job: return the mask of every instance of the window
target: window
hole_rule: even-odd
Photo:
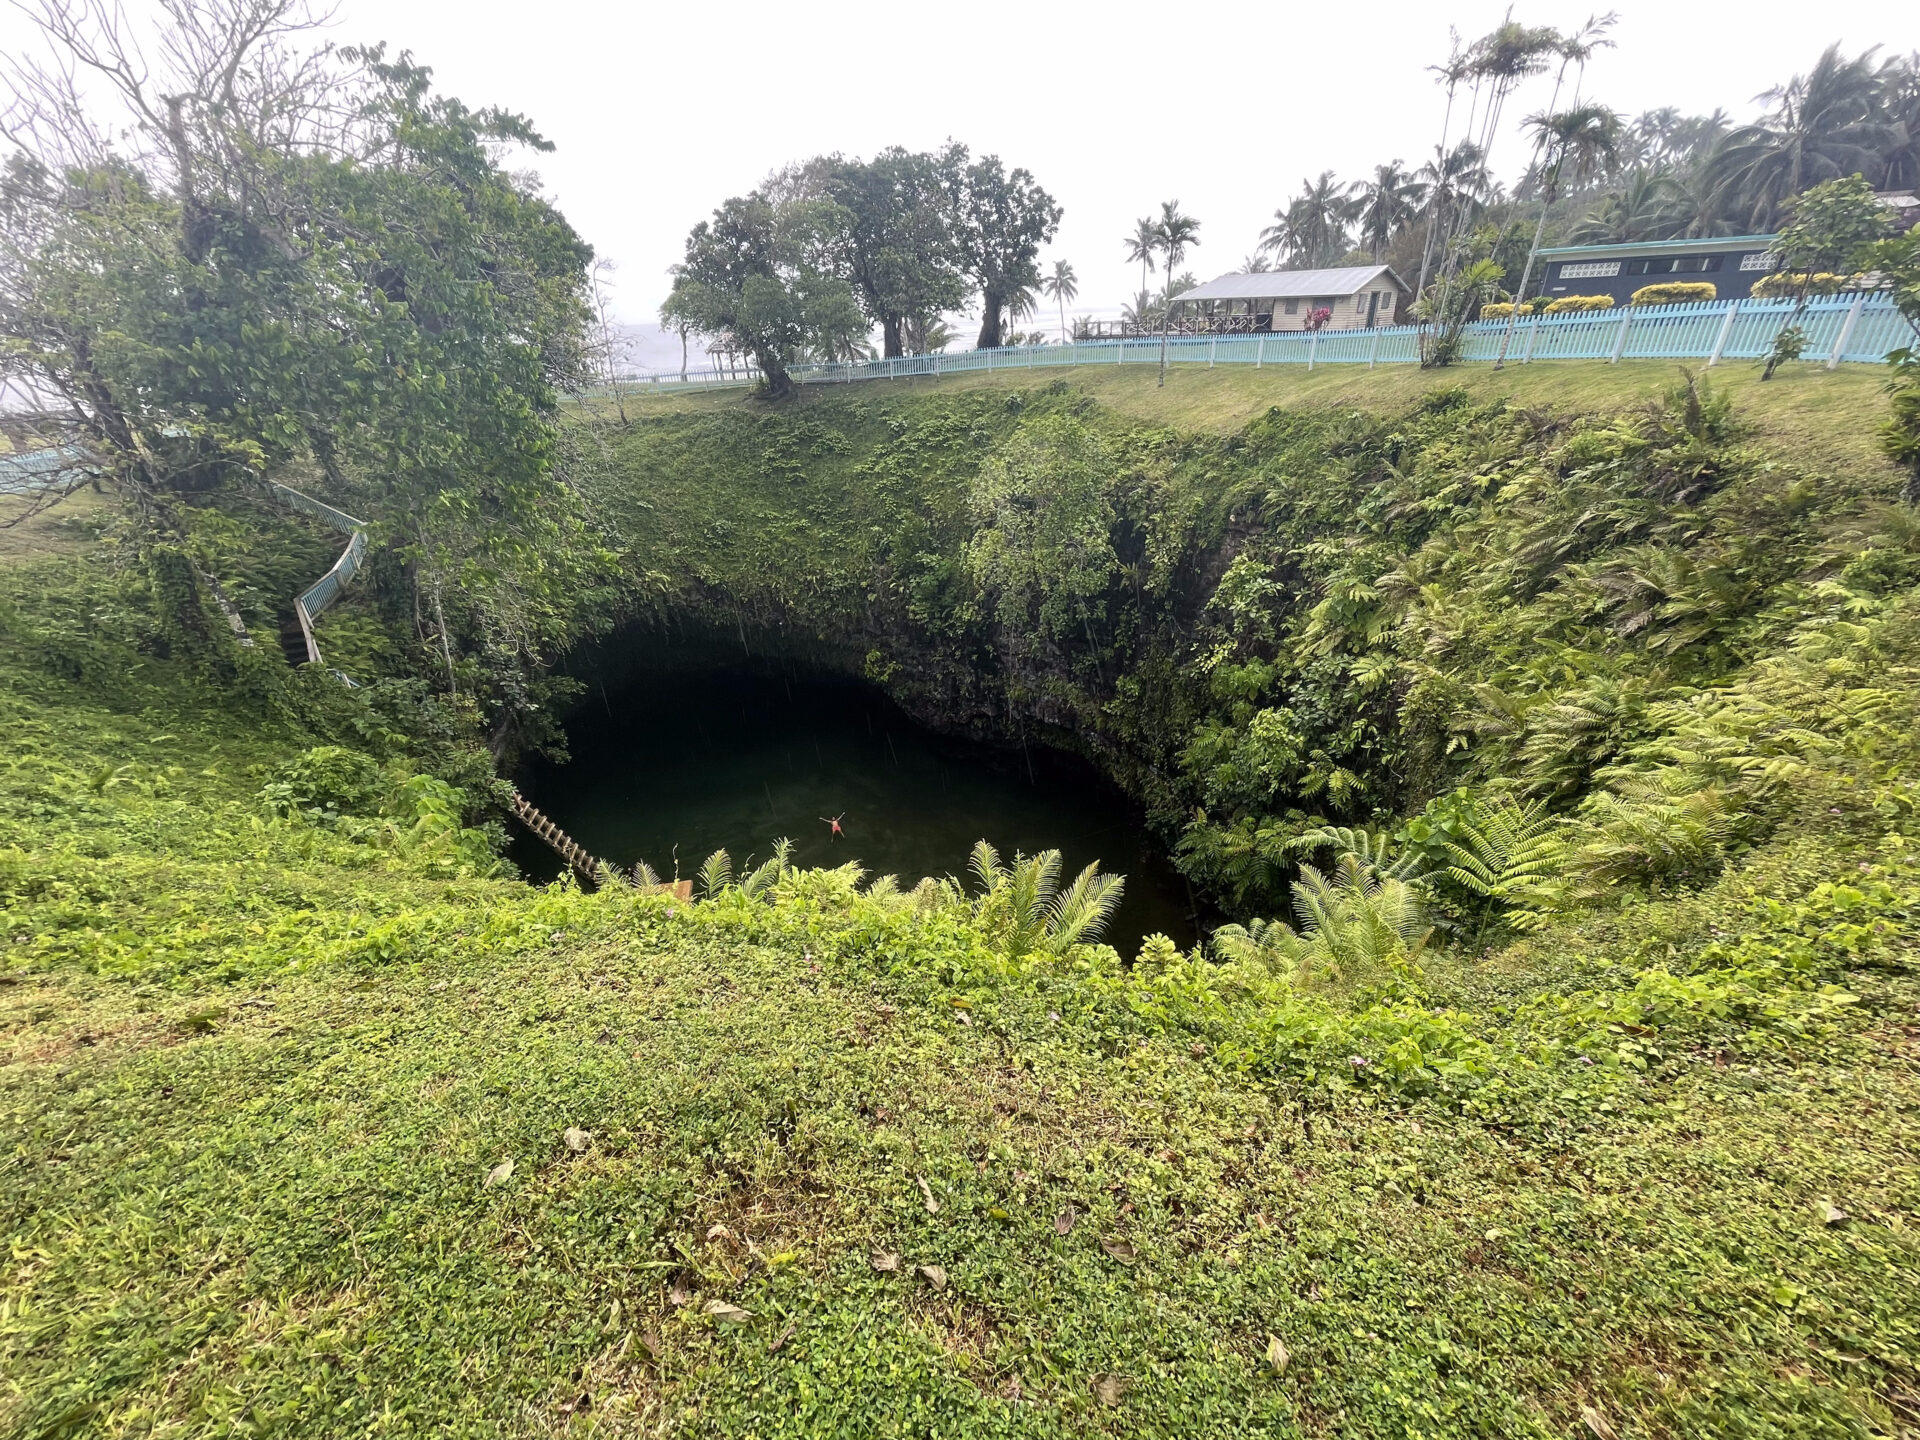
[[[1673,262],[1672,269],[1674,273],[1708,273],[1720,271],[1724,257],[1717,255],[1678,257]]]
[[[1558,270],[1558,279],[1576,279],[1610,277],[1621,274],[1621,265],[1619,261],[1564,262]]]
[[[1284,301],[1284,313],[1288,315],[1293,315],[1298,313],[1298,308],[1299,302],[1297,298],[1289,298]]]
[[[1672,258],[1662,257],[1630,260],[1626,262],[1626,273],[1633,276],[1666,274],[1672,273],[1678,268],[1679,262]]]
[[[1750,252],[1742,256],[1738,267],[1741,272],[1770,271],[1775,268],[1777,257],[1771,252]]]

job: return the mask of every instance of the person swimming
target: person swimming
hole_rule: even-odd
[[[840,816],[832,817],[818,817],[830,826],[830,840],[836,838],[844,838],[844,832],[840,821],[844,818],[844,811]]]

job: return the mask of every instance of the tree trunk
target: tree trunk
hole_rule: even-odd
[[[903,328],[901,317],[896,314],[890,314],[883,317],[882,323],[883,335],[883,358],[896,358],[904,355]]]
[[[766,399],[784,399],[792,393],[794,387],[791,377],[779,357],[771,352],[756,350],[755,359],[763,375]]]
[[[990,291],[983,292],[983,322],[975,347],[982,349],[992,349],[1001,347],[1003,337],[1002,315],[1003,301],[1001,297]]]

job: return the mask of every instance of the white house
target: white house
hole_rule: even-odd
[[[1327,269],[1226,274],[1175,297],[1176,328],[1204,333],[1259,333],[1304,330],[1316,309],[1329,311],[1324,330],[1362,329],[1392,324],[1412,290],[1386,265],[1368,265]]]

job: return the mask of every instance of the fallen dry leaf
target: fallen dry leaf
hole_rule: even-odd
[[[1823,1202],[1821,1212],[1823,1223],[1828,1226],[1835,1226],[1843,1223],[1850,1218],[1849,1213],[1830,1202]]]
[[[1604,1415],[1590,1405],[1583,1405],[1580,1410],[1580,1417],[1585,1426],[1597,1440],[1617,1440],[1616,1432]]]
[[[1054,1222],[1054,1228],[1057,1234],[1063,1236],[1068,1235],[1074,1228],[1077,1218],[1077,1212],[1073,1206],[1069,1204],[1056,1218]]]
[[[583,1392],[574,1400],[559,1406],[562,1414],[586,1413],[591,1410],[592,1403],[590,1394]]]
[[[900,1266],[901,1257],[898,1253],[877,1249],[870,1252],[870,1264],[876,1272],[897,1272]]]
[[[730,1237],[731,1233],[724,1224],[716,1223],[711,1225],[706,1233],[706,1237],[709,1241]]]
[[[692,1303],[693,1293],[681,1284],[675,1284],[670,1289],[668,1298],[671,1304],[677,1308],[682,1308]]]
[[[944,1289],[947,1283],[947,1274],[943,1267],[931,1264],[923,1264],[917,1267],[918,1273],[922,1276],[937,1290]]]
[[[707,1301],[702,1308],[704,1313],[714,1319],[716,1323],[726,1325],[742,1325],[752,1318],[751,1312],[716,1298]]]
[[[1110,1372],[1094,1376],[1092,1383],[1092,1390],[1096,1399],[1100,1404],[1111,1407],[1119,1405],[1132,1383],[1125,1377]]]
[[[778,1353],[792,1337],[796,1331],[796,1323],[790,1320],[780,1334],[769,1346],[769,1354]]]
[[[1266,1359],[1276,1374],[1284,1374],[1290,1361],[1290,1352],[1280,1338],[1270,1333],[1266,1354]]]
[[[940,1205],[933,1192],[931,1185],[923,1174],[915,1177],[923,1195],[926,1208],[929,1213],[938,1213]]]
[[[584,1152],[588,1146],[590,1138],[589,1133],[578,1127],[569,1127],[563,1133],[563,1140],[568,1150],[576,1154]]]
[[[489,1171],[483,1182],[483,1189],[491,1189],[509,1179],[514,1171],[514,1161],[510,1158],[501,1162]]]
[[[1101,1247],[1105,1253],[1117,1261],[1131,1265],[1137,1258],[1137,1253],[1134,1247],[1126,1241],[1118,1238],[1110,1238],[1101,1240]]]

